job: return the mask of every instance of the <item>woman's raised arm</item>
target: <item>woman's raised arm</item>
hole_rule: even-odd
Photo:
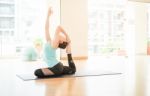
[[[49,32],[49,26],[50,28],[49,24],[49,20],[51,15],[52,15],[52,11],[51,6],[48,10],[48,12],[45,24],[45,37],[47,42],[51,42],[51,38]]]

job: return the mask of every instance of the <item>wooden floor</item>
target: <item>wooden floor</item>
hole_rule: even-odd
[[[65,78],[46,79],[38,80],[24,81],[17,77],[16,74],[29,73],[33,73],[35,69],[42,67],[46,67],[46,66],[43,61],[40,60],[31,62],[27,62],[23,61],[20,59],[1,59],[0,62],[0,96],[150,96],[149,88],[150,86],[149,70],[147,69],[150,69],[149,65],[150,63],[150,57],[146,56],[135,56],[137,57],[132,57],[128,58],[120,57],[106,58],[98,57],[94,57],[87,60],[83,60],[75,61],[77,67],[77,71],[84,70],[90,71],[103,70],[117,72],[121,72],[124,74],[118,75],[112,75],[87,77]],[[66,64],[66,61],[63,61],[64,64]]]

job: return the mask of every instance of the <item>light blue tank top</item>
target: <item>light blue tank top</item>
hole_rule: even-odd
[[[46,43],[44,46],[44,61],[47,63],[48,67],[52,67],[56,65],[56,64],[60,62],[56,59],[56,49],[52,47],[49,43]]]

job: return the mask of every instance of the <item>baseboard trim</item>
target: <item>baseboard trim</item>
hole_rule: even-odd
[[[85,60],[89,58],[86,56],[82,56],[80,57],[73,57],[74,60]],[[67,60],[67,57],[61,57],[60,60]]]

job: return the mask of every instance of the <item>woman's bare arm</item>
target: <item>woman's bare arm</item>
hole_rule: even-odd
[[[62,32],[66,37],[68,44],[66,48],[66,53],[69,54],[71,53],[71,40],[69,36],[64,29],[60,26],[58,26],[59,32]]]
[[[72,42],[71,41],[68,35],[64,29],[60,26],[59,27],[60,32],[62,32],[66,37],[68,43]]]
[[[69,43],[68,44],[66,48],[66,52],[67,54],[71,54],[71,42]]]
[[[47,42],[51,42],[51,38],[49,32],[49,20],[52,13],[51,7],[50,9],[49,7],[48,12],[45,24],[45,37]]]

